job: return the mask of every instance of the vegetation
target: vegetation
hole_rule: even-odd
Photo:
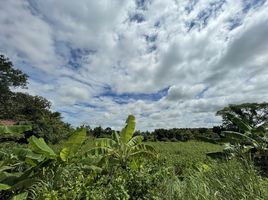
[[[230,161],[215,161],[206,156],[205,152],[221,150],[221,146],[214,144],[199,141],[179,142],[148,142],[143,144],[140,136],[133,136],[135,122],[133,116],[129,116],[126,125],[119,134],[114,134],[113,138],[101,138],[95,139],[91,137],[86,138],[86,133],[85,129],[76,132],[66,141],[51,148],[40,138],[33,136],[29,139],[29,146],[23,150],[17,151],[9,146],[10,152],[3,155],[1,171],[1,176],[9,174],[5,179],[1,179],[1,194],[5,200],[16,194],[31,199],[266,199],[268,195],[266,188],[268,184],[266,178],[261,177],[251,163],[245,160],[241,161],[234,159]],[[10,177],[16,173],[17,177],[13,183],[8,185]],[[158,152],[159,156],[152,159],[146,159],[148,155],[156,154],[153,152]],[[143,162],[137,167],[133,167],[131,160]],[[141,144],[147,147],[146,151],[134,147]],[[136,153],[137,157],[126,156],[127,152]],[[100,162],[103,158],[110,163]],[[89,157],[88,152],[96,152]],[[130,162],[121,162],[126,160]]]
[[[143,136],[133,136],[135,128],[135,118],[133,115],[129,115],[126,121],[126,125],[119,134],[115,130],[112,134],[112,138],[100,138],[95,140],[95,146],[90,152],[97,156],[101,155],[100,163],[106,162],[112,166],[118,164],[125,169],[130,162],[134,168],[139,167],[137,161],[140,161],[140,158],[145,157],[152,157],[156,156],[156,152],[155,152],[154,148],[148,145],[142,144]]]
[[[0,142],[7,141],[18,141],[23,138],[24,135],[21,134],[32,130],[32,125],[0,125]]]
[[[235,124],[233,120],[229,117],[230,114],[236,117],[241,119],[245,122],[252,127],[257,127],[266,124],[268,121],[268,103],[243,103],[245,104],[240,104],[238,105],[232,104],[215,113],[223,118],[223,127],[226,129],[231,130],[237,130],[237,124]]]
[[[237,117],[232,113],[227,113],[226,115],[231,122],[238,127],[239,132],[231,131],[223,131],[222,136],[219,142],[225,142],[225,147],[223,152],[209,153],[208,155],[216,156],[220,155],[224,155],[229,157],[239,157],[243,159],[248,159],[256,164],[261,167],[264,173],[267,174],[268,164],[268,123],[266,122],[265,124],[261,123],[261,125],[253,127],[243,120]]]

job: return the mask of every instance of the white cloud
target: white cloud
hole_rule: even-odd
[[[107,0],[93,1],[80,0],[74,1],[68,0],[48,1],[36,0],[22,1],[10,0],[0,4],[0,51],[7,55],[20,68],[30,75],[29,88],[30,93],[44,96],[53,102],[53,109],[62,111],[65,119],[74,124],[87,123],[93,126],[102,125],[117,128],[121,127],[127,115],[133,112],[137,117],[139,129],[151,129],[163,127],[184,127],[211,126],[220,122],[220,119],[214,116],[217,110],[231,103],[268,101],[267,89],[268,69],[268,41],[267,37],[268,33],[268,3],[254,5],[254,1],[246,1],[252,5],[245,10],[245,1],[200,0],[187,10],[188,0],[177,1],[171,0],[162,1],[158,0],[145,1],[146,6],[138,9],[134,1],[111,1]],[[166,96],[161,96],[159,91],[169,87]],[[138,13],[140,18],[133,21],[133,16]]]

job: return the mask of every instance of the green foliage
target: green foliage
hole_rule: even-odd
[[[0,191],[3,190],[9,190],[11,187],[9,185],[5,184],[0,184]]]
[[[210,160],[210,158],[206,156],[206,152],[222,151],[222,147],[219,145],[206,142],[196,141],[190,141],[186,142],[148,142],[146,143],[154,147],[159,154],[159,161],[162,165],[174,167],[175,174],[181,177],[187,175],[188,171],[193,168],[193,166],[197,163],[208,163]]]
[[[146,140],[149,141],[166,141],[164,142],[171,141],[185,141],[197,139],[200,140],[204,138],[204,137],[213,139],[218,137],[217,133],[213,132],[214,131],[210,128],[174,128],[170,129],[157,129],[150,133],[151,132],[143,132],[138,134],[143,135],[144,135]]]
[[[241,131],[241,133],[232,131],[224,131],[223,134],[225,136],[224,141],[227,141],[235,147],[237,146],[241,147],[241,149],[245,151],[245,153],[250,151],[255,153],[254,154],[253,156],[268,156],[268,150],[267,152],[268,142],[268,131],[264,129],[266,128],[256,127],[252,127],[247,123],[241,119],[231,114],[228,114],[228,116],[229,120],[233,122]],[[228,150],[232,149],[229,145]]]
[[[40,154],[48,158],[54,159],[56,156],[55,152],[46,144],[43,138],[37,138],[34,136],[33,136],[28,140],[29,142],[29,148],[35,153]]]
[[[66,161],[73,156],[74,156],[85,140],[86,138],[86,131],[85,129],[81,129],[81,130],[76,131],[73,135],[69,137],[69,138],[65,143],[63,148],[60,153],[60,158],[64,161]]]
[[[263,169],[263,171],[267,176],[268,158],[268,130],[265,128],[266,124],[257,127],[253,127],[249,125],[250,124],[231,113],[227,113],[226,115],[231,122],[239,128],[240,132],[230,131],[223,131],[221,135],[222,135],[220,142],[225,143],[223,152],[216,152],[208,153],[209,156],[217,158],[222,157],[228,158],[237,157],[244,159],[248,159],[252,161]]]
[[[241,199],[268,199],[267,189],[268,183],[267,179],[260,177],[253,165],[247,163],[244,159],[240,162],[235,160],[217,162],[206,156],[206,152],[221,151],[223,146],[210,143],[191,140],[187,142],[143,142],[143,136],[135,134],[135,116],[129,116],[124,127],[120,133],[113,132],[110,138],[100,138],[86,137],[86,130],[79,129],[65,141],[51,147],[43,139],[32,136],[29,140],[28,148],[19,148],[16,143],[6,143],[0,146],[0,193],[2,200],[10,199],[16,195],[27,195],[28,199],[60,200],[105,199],[109,200],[120,199],[149,199],[160,200],[164,199],[171,200],[176,199],[189,200],[202,199],[206,200]],[[259,142],[259,138],[253,135],[262,131],[258,136],[264,139],[266,128],[256,130],[247,126],[247,124],[242,124],[243,133],[225,133],[238,145],[242,140],[248,147],[253,140]],[[102,168],[92,165],[97,162]],[[240,120],[234,119],[238,125]],[[158,159],[144,159],[148,158],[156,158],[156,154]]]
[[[136,161],[145,157],[154,157],[156,154],[155,150],[151,146],[142,144],[143,136],[134,136],[135,126],[135,118],[133,115],[129,115],[126,121],[126,125],[119,134],[115,131],[112,135],[112,138],[100,138],[96,139],[95,143],[95,147],[89,151],[89,153],[97,156],[101,156],[100,160],[100,164],[105,163],[111,163],[115,164],[115,163],[119,164],[123,167],[125,167],[131,162],[135,162],[137,165]]]
[[[213,162],[208,158],[206,158],[205,152],[222,148],[220,146],[203,142],[193,141],[188,142],[150,143],[159,151],[160,155],[159,161],[154,162],[150,161],[144,163],[144,167],[134,170],[129,167],[125,168],[118,166],[112,174],[110,171],[105,171],[95,174],[90,174],[77,164],[58,168],[58,170],[52,172],[46,171],[46,177],[32,187],[30,195],[35,195],[35,199],[97,199],[155,199],[160,200],[164,199],[171,200],[175,199],[182,200],[189,200],[202,199],[206,200],[243,199],[267,199],[268,192],[267,191],[268,181],[258,175],[256,171],[252,165],[232,160],[228,162]],[[176,167],[177,163],[188,163],[180,166],[185,172],[182,176],[177,174]],[[89,140],[85,147],[86,149],[93,145]]]
[[[253,166],[248,164],[243,164],[235,160],[224,163],[213,163],[209,165],[204,168],[200,167],[196,170],[192,169],[187,177],[181,182],[177,183],[177,188],[180,192],[177,197],[177,199],[202,200],[233,200],[242,199],[247,200],[256,199],[263,200],[268,198],[267,185],[268,187],[268,181],[262,177],[258,176]]]
[[[27,131],[32,130],[32,126],[30,125],[18,125],[6,126],[0,125],[0,134],[20,134]]]
[[[15,141],[19,139],[23,138],[24,135],[23,134],[24,132],[32,130],[32,126],[30,125],[14,125],[8,126],[0,125],[0,142],[3,141],[13,140]]]
[[[28,196],[28,194],[29,193],[26,192],[13,196],[11,200],[26,200]]]
[[[1,90],[0,97],[0,118],[1,120],[1,115],[5,115],[9,110],[11,107],[9,103],[12,102],[11,97],[13,93],[11,90],[11,87],[25,87],[27,82],[27,75],[25,74],[21,71],[17,69],[14,69],[13,66],[12,62],[10,62],[8,58],[7,59],[4,55],[0,55],[0,92]]]
[[[231,119],[228,115],[230,114],[235,117],[241,119],[250,126],[255,128],[259,126],[261,126],[267,123],[268,121],[268,103],[243,103],[245,104],[234,105],[236,104],[231,104],[221,110],[220,110],[215,114],[221,116],[223,119],[223,126],[228,129],[231,130],[237,131],[237,126],[235,122],[235,119]]]
[[[37,138],[34,136],[30,137],[28,141],[29,141],[28,148],[19,148],[13,150],[15,154],[11,157],[16,158],[15,163],[8,159],[9,154],[2,153],[2,158],[4,158],[0,166],[0,176],[1,190],[6,190],[15,192],[19,192],[24,190],[30,187],[40,178],[45,175],[43,173],[45,169],[50,170],[56,170],[60,165],[65,165],[65,161],[75,155],[85,139],[85,130],[79,130],[73,134],[66,143],[65,148],[64,146],[65,152],[64,157],[62,155],[57,155],[45,142],[43,138]],[[15,169],[15,165],[20,165],[25,166],[25,168],[19,169]],[[59,159],[63,157],[64,159]],[[60,151],[63,152],[63,150]]]
[[[0,55],[0,87],[2,92],[5,88],[9,89],[9,87],[13,87],[26,86],[27,80],[27,75],[25,74],[21,71],[13,68],[13,65],[11,61],[3,55]]]

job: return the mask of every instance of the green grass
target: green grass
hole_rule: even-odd
[[[254,168],[251,164],[242,163],[236,160],[229,160],[231,161],[218,163],[214,162],[204,168],[199,168],[199,170],[192,170],[184,180],[174,184],[174,190],[178,191],[176,199],[197,200],[254,200],[264,200],[268,199],[268,183],[267,179],[260,176],[258,174]]]
[[[214,144],[205,142],[197,141],[190,141],[186,142],[148,142],[146,143],[154,147],[159,153],[160,160],[162,160],[166,165],[175,167],[176,174],[181,175],[188,171],[190,169],[197,165],[210,162],[211,160],[210,158],[206,156],[207,151],[208,152],[221,151],[222,147],[219,145]]]
[[[236,160],[226,161],[216,161],[206,156],[206,152],[220,151],[222,150],[222,146],[205,142],[197,141],[190,141],[186,142],[147,142],[151,145],[159,152],[161,164],[168,166],[173,166],[175,171],[175,175],[183,177],[183,180],[177,178],[167,184],[170,184],[164,192],[167,199],[198,200],[233,200],[240,199],[249,200],[254,199],[258,200],[263,199],[268,199],[268,182],[266,178],[261,177],[253,166],[253,165],[246,162],[240,162]]]

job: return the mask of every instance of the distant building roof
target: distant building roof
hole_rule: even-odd
[[[7,126],[16,124],[16,121],[10,120],[0,120],[0,125],[3,125]]]

